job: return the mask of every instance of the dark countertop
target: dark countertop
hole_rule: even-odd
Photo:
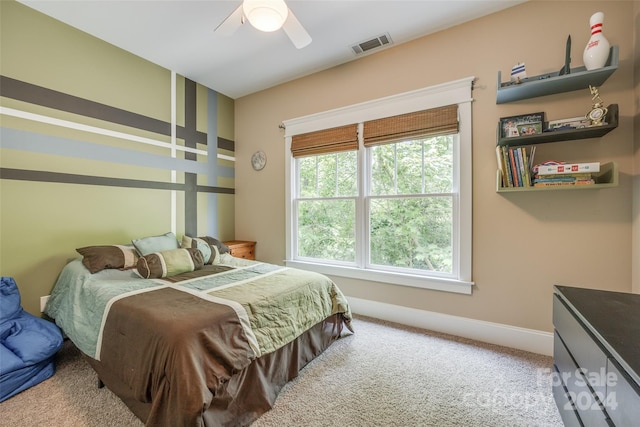
[[[596,337],[600,340],[602,344],[635,381],[640,386],[640,294],[627,293],[563,286],[554,286],[557,293],[576,313],[579,318]]]

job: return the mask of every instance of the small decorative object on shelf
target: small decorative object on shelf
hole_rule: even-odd
[[[569,74],[571,73],[570,65],[571,61],[571,36],[569,35],[566,42],[565,53],[565,63],[563,67],[561,69],[558,74],[559,76]]]
[[[525,80],[527,76],[526,72],[525,65],[524,63],[518,63],[512,67],[511,74],[511,82],[515,84],[519,84],[524,78]]]
[[[604,119],[608,111],[607,107],[604,107],[597,88],[593,86],[589,86],[590,92],[592,95],[592,100],[596,102],[593,104],[592,109],[588,112],[586,116],[590,121],[592,126],[600,126],[605,124]]]
[[[585,48],[583,55],[583,60],[587,70],[592,70],[604,67],[609,56],[610,44],[602,32],[602,27],[604,18],[604,14],[601,12],[597,12],[592,15],[590,19],[591,36]]]

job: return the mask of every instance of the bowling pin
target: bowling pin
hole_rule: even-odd
[[[583,60],[587,71],[604,67],[609,55],[610,45],[608,41],[602,32],[602,28],[604,16],[603,12],[597,12],[592,15],[590,19],[591,32],[591,36],[585,48],[583,55]]]

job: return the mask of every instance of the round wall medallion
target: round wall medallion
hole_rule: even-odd
[[[258,151],[253,154],[251,158],[251,162],[253,169],[257,171],[261,170],[265,167],[266,163],[266,154],[262,151]]]

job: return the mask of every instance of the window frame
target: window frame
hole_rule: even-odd
[[[466,294],[471,294],[474,284],[472,280],[472,138],[471,93],[474,76],[462,79],[353,105],[284,121],[285,131],[285,186],[286,254],[285,265],[314,271],[333,276]],[[457,194],[458,210],[454,209],[453,245],[458,249],[454,255],[453,278],[430,275],[409,274],[366,268],[362,257],[363,251],[359,246],[368,245],[367,226],[361,221],[356,222],[356,262],[358,266],[325,264],[308,260],[296,259],[292,255],[297,253],[294,197],[299,184],[292,175],[295,171],[295,159],[291,153],[291,142],[294,135],[351,124],[358,123],[359,145],[358,154],[359,192],[356,207],[357,218],[365,218],[365,199],[368,192],[363,186],[368,185],[366,174],[369,168],[364,165],[368,160],[367,151],[362,144],[362,122],[371,120],[444,106],[458,103],[459,123],[458,144],[454,144],[454,175],[452,192]]]

